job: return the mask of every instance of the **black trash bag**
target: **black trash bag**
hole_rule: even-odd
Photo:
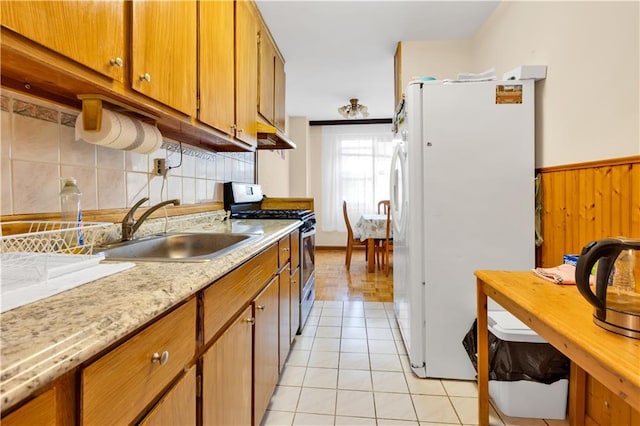
[[[547,384],[551,384],[561,379],[569,378],[570,360],[551,345],[547,343],[513,342],[501,340],[487,330],[489,337],[489,380],[506,381],[512,381],[525,380]],[[477,318],[464,338],[462,343],[476,371],[477,371]]]

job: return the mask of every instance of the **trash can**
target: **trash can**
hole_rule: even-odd
[[[507,311],[490,311],[488,315],[489,337],[489,394],[500,411],[511,417],[519,417],[553,419],[565,419],[568,393],[568,384],[570,360]],[[475,321],[462,342],[474,367],[477,372],[477,322]]]

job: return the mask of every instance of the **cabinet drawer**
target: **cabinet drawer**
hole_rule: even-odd
[[[193,357],[195,353],[196,325],[196,299],[194,298],[134,336],[84,369],[82,373],[82,419],[84,425],[122,424],[131,422],[177,375]],[[153,360],[155,353],[162,357],[167,352],[168,360]]]
[[[275,244],[264,252],[237,269],[215,282],[203,292],[204,311],[203,334],[205,344],[211,340],[236,313],[249,304],[254,297],[265,285],[278,269],[278,246]]]
[[[281,268],[289,262],[290,258],[290,252],[291,250],[289,236],[287,236],[278,241],[278,246],[279,250],[278,261],[278,267]]]

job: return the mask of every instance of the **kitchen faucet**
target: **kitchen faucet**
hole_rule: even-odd
[[[149,199],[148,197],[144,197],[136,203],[128,212],[122,221],[122,241],[129,241],[133,239],[134,234],[145,220],[155,211],[161,207],[170,204],[176,206],[180,205],[180,200],[174,199],[161,202],[151,207],[136,221],[134,216],[136,209]]]

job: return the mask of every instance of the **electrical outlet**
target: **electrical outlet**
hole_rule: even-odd
[[[166,159],[157,158],[155,159],[154,160],[154,167],[153,172],[155,176],[164,176],[166,168]]]

